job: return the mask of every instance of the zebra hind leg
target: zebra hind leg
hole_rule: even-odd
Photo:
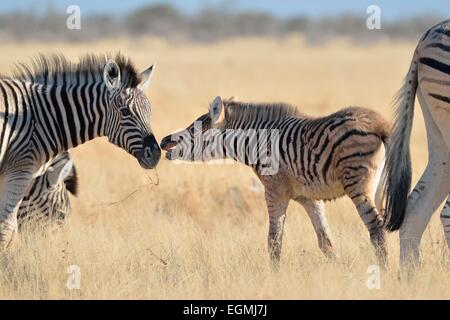
[[[404,220],[400,230],[400,261],[401,273],[409,277],[414,276],[416,269],[421,265],[420,246],[421,238],[433,214],[445,199],[449,191],[447,186],[449,175],[443,166],[429,163],[418,183],[409,196]]]
[[[347,193],[352,200],[356,207],[361,218],[369,232],[371,242],[375,250],[379,265],[383,268],[387,268],[386,233],[384,229],[384,223],[383,219],[378,210],[372,198],[368,194],[355,191]]]
[[[323,253],[326,257],[334,260],[337,256],[335,249],[334,241],[332,239],[328,224],[327,219],[325,215],[325,211],[324,202],[320,200],[315,200],[309,199],[302,197],[294,199],[304,207],[312,223],[317,236],[318,240],[319,247]]]
[[[449,180],[450,176],[450,157],[449,150],[450,146],[446,144],[443,133],[449,131],[444,128],[440,130],[431,114],[428,101],[425,99],[421,89],[419,87],[418,94],[418,99],[421,105],[427,131],[428,149],[428,163],[421,177],[409,195],[403,221],[399,229],[400,241],[400,260],[401,274],[409,278],[414,275],[416,270],[421,265],[420,246],[421,238],[433,214],[447,197],[450,190]]]

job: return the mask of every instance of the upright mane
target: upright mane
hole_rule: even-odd
[[[15,69],[12,76],[4,77],[1,78],[10,78],[47,85],[61,84],[65,81],[65,84],[79,83],[80,79],[84,79],[88,76],[100,81],[103,77],[103,69],[108,59],[113,59],[118,65],[120,69],[122,85],[127,88],[134,88],[140,83],[140,74],[130,60],[118,52],[113,58],[111,54],[99,55],[85,55],[80,57],[78,63],[70,62],[66,57],[61,54],[57,54],[45,55],[40,52],[32,61],[30,65],[23,63],[19,63],[15,65]]]
[[[226,106],[225,119],[227,122],[231,122],[241,120],[250,121],[254,120],[261,121],[273,121],[282,120],[291,117],[297,117],[302,115],[295,106],[283,103],[266,104],[246,103],[235,101],[224,101],[224,105]]]

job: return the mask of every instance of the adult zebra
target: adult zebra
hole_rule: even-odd
[[[153,66],[139,74],[129,59],[119,54],[114,57],[89,55],[80,58],[79,63],[73,64],[60,55],[48,57],[41,55],[35,59],[31,68],[21,63],[12,77],[4,76],[0,78],[0,172],[2,187],[0,198],[0,247],[6,247],[10,242],[17,227],[17,210],[33,178],[51,158],[71,148],[100,136],[107,136],[112,143],[122,148],[137,158],[143,168],[153,168],[160,159],[160,150],[150,127],[151,106],[143,91],[148,86],[153,70]]]
[[[26,195],[22,200],[17,215],[19,228],[24,225],[34,227],[37,225],[41,226],[43,222],[53,222],[62,223],[69,213],[71,208],[68,194],[77,195],[78,187],[78,178],[75,166],[68,152],[64,152],[54,158],[43,173],[34,178]]]
[[[265,187],[265,195],[269,216],[269,230],[268,243],[269,253],[274,266],[278,265],[287,206],[290,200],[296,201],[304,207],[312,222],[317,236],[320,248],[326,256],[334,256],[334,247],[325,215],[323,200],[330,200],[346,195],[351,198],[368,230],[379,261],[384,266],[386,262],[385,233],[383,227],[383,219],[376,204],[381,198],[377,191],[384,155],[383,142],[387,139],[388,125],[380,115],[370,110],[355,107],[347,108],[325,117],[311,118],[300,114],[294,107],[284,104],[250,104],[238,102],[234,99],[223,102],[220,97],[216,97],[210,106],[209,112],[200,117],[186,129],[166,137],[161,142],[161,148],[167,151],[166,157],[170,160],[206,161],[214,159],[230,158],[251,166]]]
[[[450,142],[450,19],[440,23],[428,30],[422,37],[417,46],[404,84],[397,96],[396,116],[392,134],[391,143],[388,149],[384,177],[386,200],[387,228],[392,231],[400,229],[400,261],[403,268],[415,267],[420,261],[419,247],[422,235],[432,215],[450,192],[450,160],[449,156]],[[408,197],[411,184],[411,164],[409,147],[416,92],[422,110],[426,126],[428,145],[428,164],[418,183]],[[450,208],[447,203],[442,212],[441,219],[443,224],[448,246],[450,247]]]

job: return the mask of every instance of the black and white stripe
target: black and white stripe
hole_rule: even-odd
[[[154,66],[139,74],[131,62],[120,54],[115,57],[89,55],[81,58],[78,64],[71,63],[62,56],[46,57],[42,55],[34,60],[33,66],[19,65],[15,74],[9,77],[0,77],[0,174],[4,182],[3,192],[0,196],[0,248],[8,245],[17,226],[17,212],[21,199],[25,196],[33,177],[44,169],[46,163],[59,154],[71,148],[100,136],[107,136],[110,142],[122,148],[135,157],[144,168],[153,168],[160,159],[160,150],[150,127],[151,106],[143,91],[148,86]]]
[[[22,200],[17,215],[19,228],[24,225],[33,227],[37,226],[41,226],[45,223],[51,222],[62,223],[70,213],[71,208],[70,204],[69,193],[76,196],[78,191],[78,179],[76,170],[72,160],[68,152],[64,152],[53,159],[49,164],[43,173],[35,177],[27,194]]]
[[[450,193],[447,198],[446,202],[443,208],[440,216],[441,220],[443,226],[446,239],[448,245],[450,248]]]

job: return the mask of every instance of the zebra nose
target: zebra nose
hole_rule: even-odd
[[[144,150],[144,157],[150,159],[159,160],[160,158],[160,153],[159,148],[155,150],[149,147],[146,147]]]
[[[144,158],[153,161],[155,165],[160,160],[161,154],[161,150],[154,136],[150,135],[146,137],[145,136],[143,144],[144,148],[143,153]]]
[[[152,153],[150,148],[148,147],[147,146],[144,150],[144,157],[149,158],[153,157],[152,156]]]

